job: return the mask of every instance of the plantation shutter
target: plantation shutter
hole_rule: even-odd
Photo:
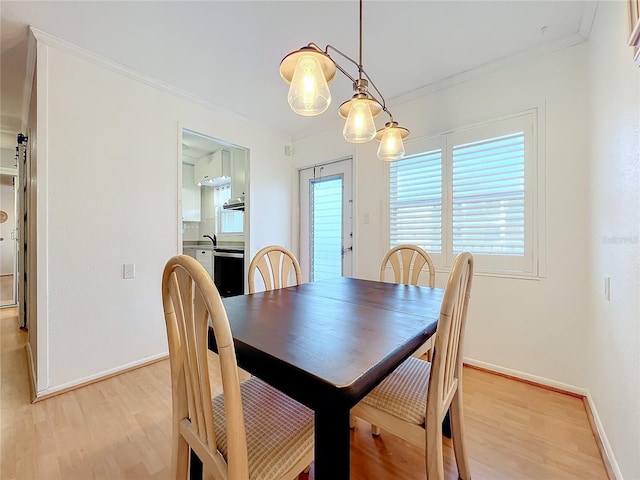
[[[475,142],[453,146],[452,171],[452,231],[453,253],[468,250],[475,254],[521,256],[525,256],[525,136],[524,131],[512,134]]]
[[[438,149],[408,157],[390,164],[390,248],[402,244],[411,244],[419,246],[429,252],[436,253],[442,253],[442,150]]]

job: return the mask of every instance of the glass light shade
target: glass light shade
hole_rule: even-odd
[[[379,130],[376,134],[376,138],[380,143],[377,153],[379,160],[391,162],[399,160],[403,158],[405,154],[405,150],[403,140],[408,137],[410,131],[405,128],[398,125],[398,123],[393,121],[386,123],[384,128]]]
[[[353,143],[365,143],[370,141],[376,136],[376,130],[370,106],[369,105],[370,101],[366,99],[361,99],[355,98],[350,101],[351,105],[348,114],[343,131],[343,135],[346,141]]]
[[[381,160],[390,162],[399,160],[403,158],[405,154],[405,150],[400,129],[391,127],[385,127],[377,152],[378,158]]]
[[[288,102],[292,110],[296,113],[303,116],[313,116],[318,115],[326,111],[331,101],[331,95],[323,71],[319,62],[312,54],[301,56],[297,63],[293,75],[288,95]]]

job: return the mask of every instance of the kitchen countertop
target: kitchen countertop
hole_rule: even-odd
[[[209,250],[215,250],[211,242],[183,242],[183,249]],[[215,249],[231,249],[236,250],[243,253],[245,246],[240,244],[236,244],[218,243]]]

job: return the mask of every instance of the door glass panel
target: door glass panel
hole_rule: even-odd
[[[352,226],[353,219],[352,184],[352,159],[344,159],[304,168],[299,171],[300,189],[300,202],[299,231],[300,235],[299,254],[303,282],[334,278],[342,276],[350,277],[353,271]]]
[[[341,175],[327,178],[315,179],[310,182],[311,245],[311,281],[342,276],[342,216],[343,194],[343,179]]]

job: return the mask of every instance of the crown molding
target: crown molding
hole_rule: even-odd
[[[408,102],[415,101],[416,98],[429,95],[439,91],[453,87],[481,77],[534,59],[550,53],[572,47],[585,42],[585,38],[579,33],[575,33],[539,47],[529,49],[516,54],[500,58],[494,61],[488,62],[475,68],[447,77],[443,79],[423,86],[406,93],[390,98],[388,103],[392,106],[396,106]]]
[[[194,104],[227,117],[232,117],[267,133],[281,137],[289,138],[289,134],[285,132],[257,122],[244,116],[237,112],[228,109],[154,78],[150,76],[85,49],[79,46],[36,28],[30,27],[31,32],[37,41],[43,44],[63,51],[88,62],[106,69],[118,74]]]

